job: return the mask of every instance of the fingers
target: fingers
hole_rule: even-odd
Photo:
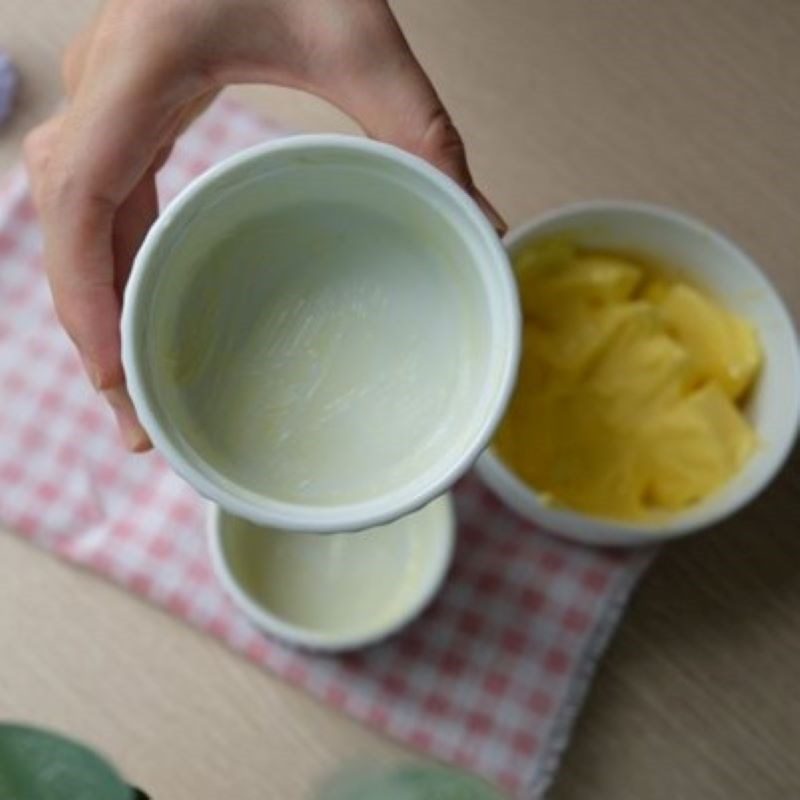
[[[127,448],[138,452],[151,446],[125,388],[119,327],[120,302],[136,252],[158,213],[155,178],[176,137],[213,98],[214,92],[203,92],[183,61],[168,45],[169,36],[141,47],[143,18],[134,16],[139,29],[132,31],[115,18],[104,27],[102,13],[91,27],[75,39],[65,55],[62,72],[70,104],[64,113],[41,126],[27,138],[26,153],[35,203],[39,209],[45,235],[45,259],[57,316],[79,351],[89,378],[112,408]]]
[[[115,266],[115,293],[117,297],[122,297],[134,258],[146,234],[158,215],[158,204],[155,180],[156,167],[151,167],[116,212],[113,227],[113,255]],[[133,404],[124,384],[103,390],[103,395],[113,412],[126,447],[133,452],[144,452],[152,447],[148,436],[138,420]]]
[[[112,280],[104,279],[101,271],[93,275],[84,273],[79,264],[75,274],[61,268],[63,264],[61,258],[50,256],[58,248],[47,234],[45,240],[45,261],[55,266],[48,270],[57,313],[62,324],[78,347],[91,380],[97,389],[122,383],[121,368],[117,354],[119,337],[115,324],[119,311],[119,303]],[[47,230],[47,220],[53,216],[48,179],[58,167],[53,163],[66,117],[62,114],[39,126],[27,136],[24,145],[24,152],[31,184],[32,195]],[[110,219],[105,222],[105,229],[110,230]],[[94,329],[99,329],[101,335],[94,335]],[[108,275],[113,276],[112,268],[108,267]]]
[[[81,79],[89,48],[98,22],[98,17],[88,27],[76,35],[67,47],[62,58],[61,71],[62,83],[67,97],[74,97]]]
[[[115,0],[71,47],[64,58],[63,76],[71,102],[65,114],[36,130],[25,143],[33,190],[45,232],[45,260],[58,316],[75,343],[95,387],[102,392],[113,409],[128,447],[137,451],[149,446],[126,391],[120,355],[119,304],[134,255],[157,213],[154,176],[176,136],[211,101],[222,76],[239,75],[309,89],[334,102],[360,122],[368,134],[422,156],[463,185],[500,232],[506,225],[473,183],[461,139],[434,88],[410,50],[387,4],[379,0],[349,0],[341,3],[244,1],[227,5],[154,2],[138,4]]]
[[[125,387],[119,386],[114,388],[103,391],[103,397],[112,409],[125,446],[132,452],[144,452],[151,449],[152,445],[146,433],[139,422],[132,402]]]
[[[219,88],[213,88],[203,92],[184,106],[177,117],[174,124],[174,129],[171,134],[171,139],[173,140],[179,137],[212,103],[219,93]]]
[[[477,187],[473,186],[471,193],[476,202],[495,229],[500,237],[504,236],[508,230],[508,225],[500,214],[493,205]]]
[[[57,299],[56,306],[62,323],[75,342],[88,342],[84,360],[94,385],[99,388],[103,382],[103,376],[99,369],[95,372],[95,365],[106,365],[107,373],[114,374],[117,362],[116,351],[119,339],[104,343],[108,351],[94,345],[93,330],[84,330],[87,324],[93,328],[100,322],[99,329],[111,330],[117,326],[118,304],[117,293],[103,286],[85,287],[76,293],[74,286],[68,283],[62,288],[54,288],[54,295]],[[31,181],[31,189],[35,204],[40,208],[45,201],[46,176],[52,168],[53,153],[63,119],[61,114],[43,124],[29,134],[24,143],[25,158]],[[113,411],[126,447],[134,452],[141,452],[151,446],[148,438],[138,421],[124,385],[118,385],[114,388],[105,390],[103,394]],[[138,237],[142,236],[145,217],[152,213],[155,205],[155,192],[145,185],[138,192],[134,192],[128,210],[131,215],[130,232],[126,226],[124,215],[118,222],[119,230],[117,237],[126,257]],[[102,316],[110,317],[103,323]]]
[[[147,229],[157,214],[154,175],[146,170],[151,153],[146,141],[133,142],[121,127],[113,124],[106,111],[100,111],[81,120],[66,118],[61,122],[59,139],[51,152],[50,175],[36,181],[41,185],[37,191],[46,238],[45,259],[56,310],[61,323],[76,345],[93,385],[100,390],[113,409],[126,446],[137,452],[150,446],[148,438],[138,422],[126,390],[120,352],[121,344],[119,328],[120,300],[133,257]],[[106,134],[99,137],[91,131],[92,122]]]
[[[507,226],[496,210],[474,184],[467,161],[463,140],[429,79],[413,54],[388,6],[382,2],[371,6],[372,18],[365,22],[366,30],[358,31],[358,41],[350,40],[342,45],[355,52],[343,56],[344,69],[331,72],[330,80],[322,77],[323,89],[329,99],[355,118],[370,136],[390,143],[423,157],[454,179],[469,192],[499,233],[504,233]]]
[[[41,211],[47,232],[45,254],[56,311],[63,326],[77,346],[91,381],[109,403],[114,413],[125,444],[130,450],[140,452],[150,447],[149,439],[138,421],[132,404],[125,388],[120,356],[119,318],[121,293],[134,255],[157,212],[154,172],[148,172],[117,210],[107,203],[88,200],[86,208],[76,213],[76,220],[82,219],[75,241],[63,232],[64,223],[55,215],[64,214],[68,223],[71,210],[53,199],[47,177],[58,167],[54,163],[64,116],[49,121],[29,135],[24,146],[34,200]]]
[[[53,148],[63,119],[63,114],[59,114],[46,121],[29,132],[23,142],[23,154],[31,190],[32,198],[36,207],[41,209],[42,196],[44,189],[44,179],[50,169]]]
[[[135,256],[148,231],[158,216],[158,202],[155,175],[157,167],[153,164],[118,209],[115,218],[113,232],[113,256],[115,267],[114,273],[115,285],[118,296],[122,297]]]
[[[138,452],[151,446],[127,395],[121,361],[119,324],[120,300],[135,253],[157,214],[155,183],[156,162],[167,149],[180,121],[180,95],[161,102],[149,75],[113,75],[113,70],[87,94],[81,89],[66,112],[28,135],[25,148],[34,198],[41,215],[45,238],[45,260],[57,315],[77,347],[91,381],[111,405],[127,447]]]

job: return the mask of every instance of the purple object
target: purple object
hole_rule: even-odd
[[[7,121],[12,113],[19,83],[19,73],[14,63],[8,55],[4,52],[0,50],[0,125]]]

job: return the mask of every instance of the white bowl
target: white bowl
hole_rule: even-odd
[[[390,146],[359,138],[334,135],[303,135],[263,144],[230,158],[194,181],[161,215],[139,251],[125,295],[122,325],[124,366],[133,403],[152,441],[176,470],[201,493],[233,513],[260,524],[318,532],[360,529],[390,521],[423,505],[455,483],[486,446],[506,406],[517,368],[519,340],[518,297],[506,252],[476,205],[455,183],[423,160]]]
[[[449,494],[445,494],[416,512],[387,525],[359,533],[313,534],[260,527],[231,515],[212,505],[207,516],[213,568],[224,589],[249,619],[263,631],[290,644],[321,651],[342,651],[368,646],[398,631],[421,613],[442,585],[452,559],[455,537],[454,512]]]
[[[690,508],[661,520],[631,523],[595,517],[546,504],[534,490],[513,474],[490,448],[480,457],[477,468],[484,481],[513,509],[548,530],[585,543],[607,545],[639,545],[678,537],[697,531],[728,517],[754,498],[770,482],[785,461],[797,435],[800,418],[800,359],[797,337],[787,310],[773,287],[752,260],[729,240],[696,220],[670,210],[641,203],[602,201],[577,204],[552,212],[510,232],[505,241],[511,257],[543,237],[568,233],[570,240],[587,247],[627,250],[649,255],[660,262],[677,267],[718,298],[724,306],[749,320],[757,329],[765,356],[764,364],[745,411],[756,431],[760,445],[740,472],[716,493]]]

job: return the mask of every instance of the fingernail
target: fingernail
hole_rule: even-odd
[[[135,426],[124,430],[123,435],[123,440],[126,447],[129,451],[136,453],[142,453],[151,449],[152,445],[147,434],[138,422]]]
[[[476,186],[473,190],[473,196],[478,205],[497,231],[498,235],[502,237],[508,230],[507,224],[499,213],[481,191]]]
[[[102,391],[104,398],[110,406],[113,412],[124,443],[127,449],[133,452],[143,452],[151,447],[149,437],[139,422],[132,403],[124,386]]]

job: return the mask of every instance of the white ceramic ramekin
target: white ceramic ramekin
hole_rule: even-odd
[[[424,161],[393,147],[359,138],[334,135],[302,135],[263,144],[228,159],[194,181],[161,214],[138,253],[125,294],[122,322],[123,360],[130,393],[145,430],[173,468],[201,493],[232,513],[262,525],[317,532],[355,530],[381,524],[421,507],[455,483],[486,446],[507,404],[517,369],[519,338],[518,299],[506,252],[476,205],[453,181]]]
[[[420,614],[436,594],[444,580],[452,559],[455,537],[455,522],[450,494],[444,494],[420,510],[390,524],[369,531],[322,535],[260,527],[226,513],[214,504],[208,508],[208,531],[213,569],[222,586],[242,612],[263,631],[290,644],[320,651],[343,651],[369,646],[400,630]]]
[[[800,359],[797,337],[788,313],[779,296],[754,261],[726,237],[694,219],[671,210],[635,202],[596,201],[578,204],[554,211],[509,232],[505,242],[511,258],[538,240],[560,234],[585,247],[637,252],[678,269],[707,290],[727,308],[749,320],[757,330],[764,353],[764,363],[745,410],[756,431],[760,445],[739,473],[709,498],[681,512],[651,522],[633,523],[604,519],[551,506],[519,478],[489,448],[478,461],[478,471],[485,482],[512,508],[545,528],[571,539],[591,544],[612,545],[638,545],[674,538],[703,529],[729,516],[753,499],[772,479],[786,459],[797,436],[800,413]]]

